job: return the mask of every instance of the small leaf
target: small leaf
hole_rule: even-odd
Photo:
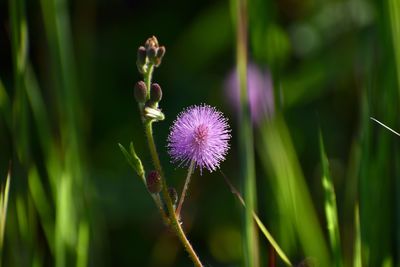
[[[133,145],[133,144],[131,141],[130,148],[131,153],[130,153],[126,150],[124,146],[119,143],[118,144],[119,147],[122,153],[125,157],[127,161],[132,168],[143,181],[145,184],[144,170],[141,161],[135,152]]]
[[[124,146],[119,143],[118,144],[118,145],[121,151],[125,157],[127,161],[132,168],[134,168],[132,156],[129,153],[124,147]]]
[[[140,159],[137,155],[134,148],[133,142],[131,142],[130,145],[130,149],[131,155],[133,159],[133,163],[135,167],[135,170],[139,176],[144,178],[145,174],[144,169],[142,163]]]

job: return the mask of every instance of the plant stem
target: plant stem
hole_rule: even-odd
[[[150,64],[149,63],[147,70],[147,71],[144,75],[144,81],[146,85],[147,91],[146,99],[149,100],[150,98],[150,90],[152,75],[154,67],[154,65]]]
[[[157,172],[160,174],[162,183],[162,192],[164,200],[166,204],[170,219],[172,229],[173,229],[185,248],[193,262],[195,266],[199,267],[203,266],[199,258],[187,238],[175,213],[175,208],[174,210],[173,204],[168,192],[168,186],[164,175],[162,169],[161,165],[154,140],[152,130],[152,122],[144,122],[145,131],[148,142],[149,147],[154,166]]]
[[[162,204],[161,198],[159,193],[155,194],[154,194],[149,191],[148,191],[152,198],[159,211],[162,218],[165,224],[165,225],[169,225],[169,218],[166,213],[163,207],[163,202]],[[144,172],[139,175],[146,188],[147,188],[147,184]]]
[[[156,205],[159,210],[161,216],[166,226],[170,225],[170,220],[163,207],[163,206],[160,195],[158,194],[151,194],[154,201]]]
[[[183,203],[185,198],[189,183],[191,179],[191,175],[192,175],[194,170],[195,162],[193,159],[190,164],[189,168],[185,182],[181,195],[178,206],[176,210],[176,214],[179,219],[180,217],[180,212],[182,208]]]

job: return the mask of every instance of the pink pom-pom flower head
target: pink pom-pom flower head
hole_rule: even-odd
[[[205,168],[211,172],[217,169],[225,157],[229,148],[230,130],[227,120],[222,113],[210,106],[205,105],[199,106],[192,106],[180,113],[172,126],[168,139],[168,151],[173,161],[186,166],[193,162],[195,167],[199,167],[200,171]]]
[[[252,122],[256,125],[260,125],[264,119],[270,119],[273,117],[275,109],[274,104],[274,93],[272,77],[268,70],[262,71],[256,64],[249,64],[247,68],[247,81],[248,99]],[[233,70],[229,75],[225,83],[225,94],[229,103],[236,111],[240,111],[240,88],[238,82],[237,70]]]

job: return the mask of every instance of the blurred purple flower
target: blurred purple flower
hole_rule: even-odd
[[[210,106],[205,105],[199,106],[192,106],[182,112],[178,116],[171,129],[168,139],[168,151],[174,162],[180,162],[180,165],[188,165],[194,160],[195,167],[199,167],[201,172],[204,167],[211,172],[217,169],[220,163],[224,160],[229,148],[230,130],[226,119],[221,112]]]
[[[254,124],[258,124],[265,118],[271,118],[274,113],[274,101],[273,84],[270,72],[267,69],[263,72],[254,64],[249,63],[247,69],[247,83],[248,97],[250,108],[251,118]],[[238,111],[240,110],[240,91],[236,69],[230,73],[227,78],[224,85],[225,89],[225,93],[231,106]]]

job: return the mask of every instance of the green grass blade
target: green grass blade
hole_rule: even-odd
[[[53,254],[54,252],[54,220],[52,214],[50,203],[43,186],[36,168],[32,167],[28,173],[28,180],[30,193],[32,197],[34,205],[38,212],[39,213],[40,221],[44,230],[47,241],[50,249]]]
[[[26,92],[31,109],[32,109],[33,117],[35,121],[39,139],[42,149],[43,153],[46,153],[46,158],[49,156],[48,153],[50,150],[49,146],[53,143],[53,139],[51,133],[50,120],[46,112],[45,104],[40,90],[39,85],[31,65],[28,63],[27,69],[25,74],[24,81]]]
[[[75,188],[73,188],[73,180],[70,173],[65,172],[61,175],[59,185],[59,192],[57,201],[56,205],[55,234],[55,266],[60,267],[66,267],[69,265],[67,263],[69,259],[69,248],[72,248],[77,245],[76,242],[78,234],[77,232],[77,228],[76,199],[74,192],[76,192]]]
[[[69,127],[69,130],[78,130],[74,128],[80,108],[79,99],[77,96],[78,89],[77,85],[75,57],[73,52],[72,37],[69,18],[67,0],[41,0],[41,6],[44,22],[45,29],[54,62],[56,69],[57,75],[59,79],[61,88],[59,98],[59,103],[63,109],[62,110],[66,116],[66,121],[67,125],[64,127]]]
[[[392,39],[395,57],[395,61],[397,68],[398,89],[400,94],[400,39],[400,2],[397,0],[388,0],[388,7],[390,20],[392,35]]]
[[[397,80],[397,96],[400,101],[400,1],[396,0],[388,0],[388,9],[390,20],[391,31],[391,35],[392,39],[397,73],[396,72]],[[399,175],[395,175],[396,179],[395,183],[396,189],[395,199],[397,208],[396,209],[396,221],[399,222],[400,220],[400,199],[399,195],[400,187],[400,180]],[[396,227],[396,251],[398,252],[400,249],[400,232],[399,227]],[[398,160],[399,156],[396,152],[396,159]],[[398,113],[396,117],[398,119]]]
[[[59,177],[61,170],[61,164],[59,160],[59,155],[58,155],[56,142],[51,129],[50,119],[47,112],[42,94],[35,74],[30,64],[28,62],[24,82],[29,104],[31,108],[36,129],[40,144],[44,155],[46,168],[50,183],[53,195],[53,199],[57,198],[58,177]]]
[[[0,192],[0,266],[1,264],[1,254],[2,256],[4,237],[7,213],[8,204],[10,187],[11,173],[11,169],[9,169],[7,176],[5,185],[4,189]]]
[[[305,180],[287,127],[281,115],[277,114],[275,119],[264,125],[261,129],[260,140],[258,148],[261,161],[265,170],[269,174],[272,190],[277,197],[278,211],[281,215],[278,219],[283,222],[278,225],[281,234],[280,239],[282,240],[293,233],[294,237],[290,236],[286,243],[281,242],[285,247],[289,247],[296,252],[303,250],[306,257],[316,258],[319,266],[330,266],[330,260],[328,251],[321,227]],[[298,237],[299,243],[293,238]]]
[[[13,68],[15,94],[12,109],[12,118],[13,116],[12,125],[13,133],[15,136],[15,145],[19,159],[23,162],[28,159],[29,149],[29,132],[28,109],[26,97],[23,86],[23,80],[26,64],[26,58],[28,46],[28,31],[26,21],[24,2],[21,0],[9,0],[9,8],[11,24],[11,45]]]
[[[7,126],[10,130],[12,128],[11,119],[11,107],[10,100],[7,93],[3,83],[1,79],[0,80],[0,107],[1,115],[2,113]]]
[[[66,175],[74,180],[74,186],[78,191],[81,190],[84,177],[83,158],[85,154],[83,142],[82,124],[81,123],[83,105],[81,105],[81,97],[79,97],[80,88],[78,87],[76,71],[77,69],[75,61],[72,36],[69,19],[68,4],[68,0],[40,0],[44,24],[54,71],[55,80],[54,91],[57,98],[57,103],[60,113],[59,123],[61,136],[61,147],[64,152],[63,156],[66,170],[71,175]]]
[[[324,191],[324,203],[325,213],[331,249],[335,264],[335,266],[339,267],[343,266],[342,254],[341,250],[340,239],[340,235],[338,219],[336,201],[336,197],[333,182],[330,173],[329,166],[329,162],[324,147],[322,134],[320,131],[319,136],[319,144],[321,161],[322,169],[322,184]]]
[[[16,211],[18,226],[19,233],[20,237],[23,241],[24,242],[28,243],[30,240],[29,226],[28,211],[27,204],[26,206],[25,200],[21,193],[16,196]]]
[[[355,233],[353,254],[353,267],[362,267],[362,254],[361,239],[360,220],[359,211],[358,202],[355,206],[354,215],[354,228]]]
[[[60,114],[59,127],[61,138],[62,163],[61,168],[54,172],[58,176],[53,176],[57,182],[55,232],[55,265],[60,267],[69,266],[71,261],[76,262],[78,256],[72,248],[79,246],[79,229],[86,206],[85,191],[91,185],[87,177],[85,166],[85,144],[83,128],[84,108],[81,90],[86,88],[80,88],[77,79],[75,59],[68,4],[68,0],[40,0],[46,35],[54,72],[52,73],[55,77],[54,91],[57,98],[57,105]],[[82,258],[79,262],[86,262]]]
[[[76,252],[77,256],[77,260],[76,267],[84,267],[88,265],[88,258],[89,238],[90,236],[89,227],[88,223],[85,221],[81,221],[79,225],[78,235],[77,250]]]

